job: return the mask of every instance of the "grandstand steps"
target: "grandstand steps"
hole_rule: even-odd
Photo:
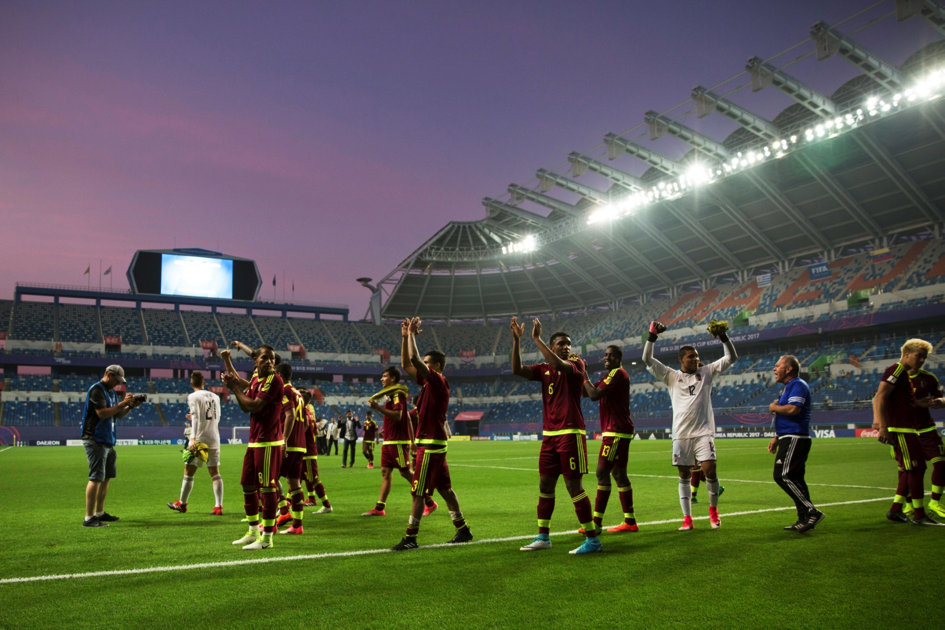
[[[230,340],[225,335],[215,312],[212,315],[214,323],[220,335],[220,338],[223,339],[225,348],[228,345]]]
[[[137,309],[137,314],[138,322],[141,328],[142,336],[142,345],[149,345],[147,326],[144,318],[144,314],[142,309]]]
[[[60,402],[53,402],[53,406],[54,426],[58,427],[62,426],[61,421],[61,417]]]
[[[53,341],[57,342],[61,341],[60,336],[60,315],[61,305],[54,305],[53,312]]]
[[[338,354],[343,354],[341,346],[332,334],[330,330],[324,323],[317,319],[317,324],[320,325],[325,332],[335,349]]]
[[[4,404],[5,404],[3,400],[0,400],[0,426],[4,426],[3,417],[4,408]]]
[[[292,335],[296,342],[299,346],[304,347],[300,337],[291,322],[291,318],[286,318],[285,321]]]
[[[161,422],[163,426],[169,426],[166,418],[161,403],[153,403],[156,411]]]
[[[182,313],[178,310],[176,313],[181,325],[186,343],[186,345],[190,346],[194,345],[190,338],[189,332],[183,317]]]
[[[353,326],[351,327],[358,338],[363,342],[364,346],[367,350],[371,351],[373,350],[372,346],[361,332],[358,326]]]
[[[498,347],[501,342],[502,338],[503,328],[499,327],[496,333],[496,337],[491,349],[491,355],[496,356],[498,352]]]
[[[445,353],[444,347],[440,341],[439,336],[437,335],[435,327],[430,328],[434,340],[434,344],[436,348]]]
[[[98,343],[104,343],[103,322],[102,324],[101,308],[95,308],[96,318],[96,323],[98,339]]]

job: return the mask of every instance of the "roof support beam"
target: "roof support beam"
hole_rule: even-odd
[[[618,278],[634,291],[638,293],[643,293],[643,289],[638,284],[603,255],[596,251],[593,247],[579,241],[575,238],[572,242],[586,254],[608,270],[612,274]]]
[[[505,276],[509,271],[507,267],[499,260],[500,277],[501,277],[509,295],[511,301],[514,309],[516,313],[520,313],[520,311],[516,300],[514,294],[511,290],[510,286]]]
[[[696,104],[697,118],[704,118],[713,112],[717,112],[758,136],[769,141],[779,139],[780,135],[778,128],[771,122],[719,96],[702,86],[698,86],[692,90],[691,96]]]
[[[655,265],[647,259],[645,255],[632,245],[616,230],[613,229],[607,234],[613,243],[638,264],[649,272],[667,287],[673,286],[673,281]]]
[[[746,65],[746,69],[750,74],[752,91],[756,92],[768,86],[773,86],[809,110],[825,118],[837,115],[838,107],[834,101],[785,72],[756,56],[749,59]]]
[[[945,7],[937,0],[896,0],[896,11],[897,21],[904,21],[918,14],[928,23],[941,34],[945,36]]]
[[[707,279],[708,275],[687,255],[683,252],[672,242],[640,215],[634,215],[633,218],[638,226],[646,232],[650,237],[671,254],[700,279]]]
[[[629,154],[665,173],[671,175],[681,175],[684,171],[682,165],[671,159],[632,142],[619,137],[615,134],[609,133],[605,135],[604,141],[608,148],[608,159],[613,160],[625,153]]]
[[[452,317],[453,300],[455,281],[455,263],[452,262],[450,270],[450,290],[448,306],[447,320],[448,324],[451,321]]]
[[[576,152],[571,152],[568,157],[568,161],[572,164],[571,169],[572,173],[575,177],[579,177],[589,170],[603,176],[620,185],[632,191],[641,191],[645,189],[645,185],[642,180],[626,172],[616,169],[597,161],[584,157]]]
[[[810,34],[815,43],[817,60],[823,60],[834,55],[839,55],[857,67],[869,77],[891,92],[899,91],[905,83],[905,77],[895,66],[887,62],[867,49],[859,43],[830,26],[825,22],[819,22],[812,27]]]
[[[508,191],[512,194],[511,205],[517,205],[526,199],[543,206],[566,214],[575,217],[583,217],[584,213],[574,206],[548,196],[533,191],[527,188],[514,184],[509,184]]]
[[[865,231],[875,238],[880,238],[883,234],[881,229],[843,185],[831,174],[816,162],[813,158],[801,151],[796,154],[797,160],[814,178],[847,212]]]
[[[649,140],[659,139],[667,133],[681,140],[711,158],[723,161],[730,157],[730,153],[722,144],[663,115],[651,110],[645,113],[644,119],[649,128]]]
[[[578,276],[588,284],[611,299],[616,299],[616,296],[578,266],[572,262],[566,252],[563,256],[560,251],[553,247],[544,248],[550,253],[554,255],[558,263],[573,273]],[[563,281],[554,269],[554,265],[544,264],[544,266],[549,272],[553,276],[560,281],[582,306],[584,305],[585,300],[574,291],[569,284]]]
[[[422,289],[415,308],[415,312],[421,312],[420,308],[428,286],[430,279],[432,275],[432,263],[427,266],[426,271],[426,275]]]
[[[479,297],[483,320],[485,321],[487,315],[482,288],[481,281],[481,266],[480,261],[477,260],[475,264],[476,264],[476,278]]]
[[[541,228],[551,228],[552,222],[546,218],[526,210],[507,204],[503,203],[491,198],[487,197],[481,200],[487,211],[487,217],[492,218],[499,214],[506,214],[530,223]]]
[[[543,291],[539,287],[532,276],[526,264],[523,261],[522,268],[526,277],[530,282],[541,299],[545,304],[550,313],[554,313],[554,310],[552,306],[545,296]],[[563,283],[562,284],[567,290],[571,290]]]
[[[610,195],[606,192],[595,189],[578,183],[565,177],[544,169],[540,169],[536,172],[540,182],[540,190],[545,193],[557,186],[569,191],[580,195],[595,202],[602,203],[610,203]]]
[[[724,214],[738,225],[759,245],[778,259],[782,259],[786,258],[785,253],[769,239],[749,220],[744,215],[717,185],[706,189],[707,193]]]
[[[745,172],[745,176],[801,230],[812,242],[817,244],[822,249],[829,249],[830,245],[816,229],[812,226],[807,218],[803,216],[793,203],[776,187],[760,174],[750,169]]]
[[[684,210],[679,208],[671,202],[664,201],[663,206],[670,210],[671,213],[696,236],[705,243],[736,270],[742,269],[743,263],[737,259],[733,253],[709,232],[701,226]]]
[[[884,147],[873,139],[866,129],[860,132],[851,134],[853,138],[857,143],[876,163],[884,172],[930,222],[935,223],[945,220],[945,214],[937,205],[906,172],[891,153]]]

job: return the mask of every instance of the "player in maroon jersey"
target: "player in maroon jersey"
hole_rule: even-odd
[[[316,498],[321,501],[323,507],[312,514],[325,514],[332,513],[333,509],[328,499],[324,486],[319,478],[317,460],[318,454],[317,437],[316,439],[317,426],[314,407],[311,403],[312,395],[311,390],[303,389],[301,393],[303,399],[306,428],[306,451],[303,457],[303,478],[306,485],[308,499],[302,507],[312,507],[317,506]]]
[[[365,421],[363,424],[362,447],[362,453],[368,461],[367,469],[374,469],[374,451],[376,443],[378,439],[378,428],[377,424],[374,420],[371,411],[367,411]]]
[[[878,430],[880,442],[892,445],[897,463],[902,471],[893,504],[886,518],[895,522],[910,522],[902,509],[906,494],[911,495],[914,509],[913,524],[941,526],[942,524],[927,516],[924,507],[924,474],[926,467],[925,458],[917,430],[915,397],[908,370],[920,370],[932,348],[928,342],[920,339],[910,339],[902,346],[900,361],[885,370],[877,392],[873,399],[873,428]]]
[[[629,375],[622,367],[622,348],[612,345],[605,348],[604,365],[607,375],[594,384],[587,379],[584,384],[584,392],[594,401],[600,401],[600,412],[602,441],[596,473],[598,485],[594,508],[593,519],[599,534],[602,527],[603,518],[611,492],[611,475],[616,482],[625,522],[607,530],[613,533],[639,531],[634,514],[632,485],[627,476],[627,468],[629,456],[629,447],[634,435],[634,426],[630,413]]]
[[[569,553],[582,554],[603,551],[593,519],[590,501],[583,488],[582,476],[588,472],[585,424],[580,404],[587,367],[583,360],[571,354],[571,339],[565,332],[555,332],[550,339],[550,347],[541,338],[542,326],[538,319],[533,320],[532,337],[546,362],[523,367],[519,340],[524,332],[524,324],[517,324],[517,318],[513,317],[510,324],[513,336],[512,361],[512,373],[529,380],[540,381],[542,385],[543,417],[543,438],[539,460],[538,537],[520,550],[530,551],[550,548],[550,521],[554,508],[556,483],[562,474],[585,536],[584,544]]]
[[[448,438],[445,427],[450,392],[449,383],[442,373],[445,366],[445,354],[435,349],[425,354],[421,362],[415,336],[422,332],[420,319],[416,317],[402,322],[402,368],[415,379],[422,389],[417,404],[419,421],[416,436],[416,451],[412,484],[413,502],[405,537],[391,549],[397,551],[418,548],[417,536],[424,509],[424,497],[431,495],[435,487],[447,504],[456,533],[448,543],[452,544],[469,542],[473,537],[461,511],[457,497],[452,488],[446,457]]]
[[[304,416],[304,403],[301,395],[291,383],[292,369],[288,363],[284,362],[274,368],[278,375],[283,379],[284,387],[282,416],[284,437],[286,441],[281,468],[281,476],[287,479],[289,492],[286,498],[287,504],[279,507],[281,514],[276,523],[277,528],[281,527],[291,520],[293,525],[279,533],[295,535],[305,533],[302,524],[304,512],[304,493],[301,482],[306,445],[306,424]]]
[[[926,461],[932,463],[931,484],[931,498],[926,508],[938,517],[945,517],[945,508],[940,501],[945,485],[945,445],[929,410],[945,408],[945,398],[938,378],[931,372],[918,368],[909,371],[916,400],[916,421],[919,438]]]
[[[274,528],[278,501],[276,492],[284,442],[282,427],[282,402],[284,387],[282,379],[274,371],[276,354],[271,346],[262,345],[257,349],[255,359],[256,373],[245,394],[241,387],[241,380],[232,368],[228,350],[221,352],[229,370],[223,376],[223,382],[234,395],[241,409],[251,414],[249,444],[244,458],[241,479],[244,496],[244,507],[249,527],[247,534],[233,543],[249,550],[272,548],[272,533]],[[263,535],[259,531],[259,500],[257,490],[262,498]]]
[[[386,516],[386,502],[392,487],[392,476],[394,469],[411,484],[413,476],[410,467],[410,456],[411,448],[414,444],[414,435],[413,424],[410,419],[408,409],[408,389],[400,384],[401,372],[397,367],[391,366],[384,370],[380,378],[383,389],[370,399],[370,408],[383,415],[383,442],[381,452],[381,465],[382,479],[379,497],[374,508],[361,516]],[[383,407],[375,400],[382,395],[387,399]]]

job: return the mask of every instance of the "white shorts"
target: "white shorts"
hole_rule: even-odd
[[[705,461],[716,461],[716,452],[713,436],[701,436],[703,437],[672,439],[672,448],[673,466],[690,467]]]
[[[205,465],[208,467],[219,467],[220,463],[220,448],[208,448],[208,458],[206,464],[201,458],[197,457],[193,458],[192,463],[197,469],[201,468]]]

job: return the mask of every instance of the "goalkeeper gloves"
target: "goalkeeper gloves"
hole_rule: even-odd
[[[655,343],[658,337],[658,335],[667,330],[667,327],[661,323],[657,321],[651,321],[648,332],[648,341]]]

